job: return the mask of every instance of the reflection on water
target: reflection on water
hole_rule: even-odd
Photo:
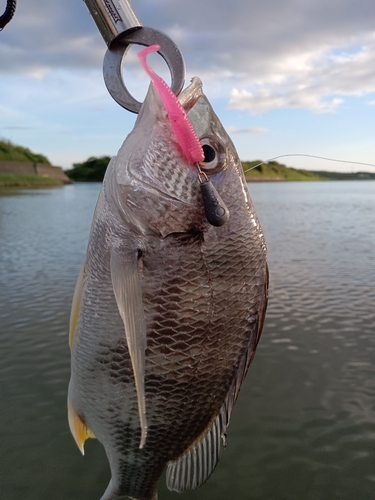
[[[228,434],[228,446],[215,473],[202,488],[182,496],[167,491],[161,481],[158,499],[215,500],[239,499],[280,500],[375,500],[375,262],[375,182],[361,182],[279,183],[250,184],[250,189],[268,243],[271,280],[269,310],[259,349],[235,408]],[[85,251],[92,214],[100,186],[96,184],[78,184],[58,189],[0,191],[0,374],[1,381],[0,442],[0,498],[6,500],[99,500],[110,477],[102,447],[93,439],[86,444],[86,456],[82,458],[69,433],[66,418],[66,393],[69,376],[69,355],[67,343],[67,328],[70,304],[75,282]]]

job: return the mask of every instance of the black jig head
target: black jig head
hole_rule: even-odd
[[[225,224],[229,219],[230,214],[228,209],[216,189],[206,175],[198,166],[198,176],[200,183],[201,192],[207,221],[213,226],[219,227]]]

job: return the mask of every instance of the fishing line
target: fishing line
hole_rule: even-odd
[[[245,170],[244,173],[246,173],[254,169],[271,161],[278,160],[276,159],[287,157],[308,157],[323,160],[343,163],[352,164],[375,167],[375,164],[353,161],[338,159],[331,158],[308,154],[283,154],[285,155],[280,155],[259,163],[252,167]]]

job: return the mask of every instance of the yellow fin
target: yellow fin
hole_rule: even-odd
[[[71,309],[70,320],[69,343],[70,349],[72,349],[76,327],[78,319],[79,314],[82,295],[83,287],[83,275],[84,267],[85,263],[83,263],[78,276],[77,281],[75,288]]]
[[[82,420],[76,411],[71,403],[68,397],[68,416],[69,426],[72,434],[83,456],[84,454],[84,444],[87,438],[92,438],[96,438],[95,437],[91,430]]]

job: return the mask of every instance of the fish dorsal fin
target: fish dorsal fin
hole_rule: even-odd
[[[174,462],[169,462],[166,475],[167,486],[170,490],[182,493],[200,486],[208,479],[214,470],[219,460],[221,440],[225,436],[226,430],[226,412],[223,404],[223,407],[205,434],[198,439],[187,451]]]
[[[85,262],[84,262],[80,270],[77,280],[73,296],[73,299],[71,309],[70,319],[69,340],[69,344],[71,350],[72,348],[76,327],[78,319],[80,308],[83,290],[83,278]]]
[[[134,250],[132,253],[122,254],[112,248],[110,256],[110,264],[112,284],[119,312],[123,321],[128,349],[132,365],[137,394],[138,408],[141,431],[140,449],[144,446],[147,433],[144,380],[145,368],[146,332],[146,326],[142,298],[142,293],[138,265],[138,250]]]

